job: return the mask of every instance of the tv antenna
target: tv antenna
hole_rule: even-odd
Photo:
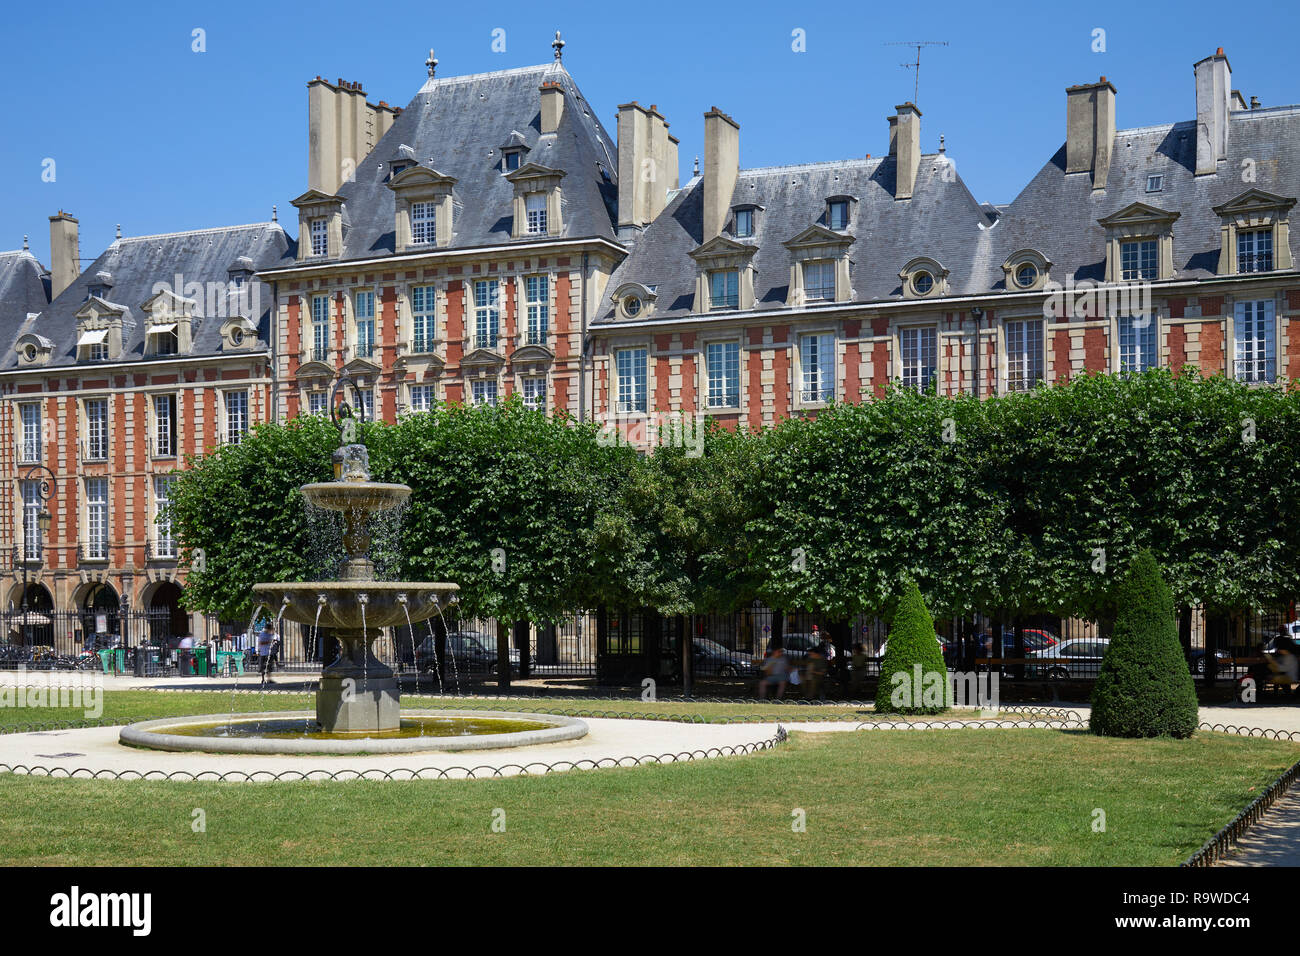
[[[913,103],[918,105],[919,93],[919,76],[922,48],[928,46],[949,46],[949,41],[897,41],[884,44],[888,45],[900,45],[916,48],[916,61],[899,64],[905,68],[913,70],[915,75]]]

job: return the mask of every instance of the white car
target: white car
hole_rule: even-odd
[[[1109,644],[1108,640],[1096,638],[1068,639],[1036,652],[1027,652],[1027,656],[1035,662],[1025,666],[1026,677],[1045,677],[1052,680],[1062,680],[1072,678],[1094,678],[1098,676],[1101,664]]]

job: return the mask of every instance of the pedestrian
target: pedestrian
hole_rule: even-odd
[[[789,677],[789,662],[785,655],[781,639],[772,638],[765,654],[759,686],[759,699],[766,699],[768,688],[775,688],[775,697],[782,700]]]
[[[852,658],[852,668],[851,679],[853,692],[856,694],[861,691],[865,681],[869,654],[865,643],[860,642],[855,645],[855,649]]]
[[[270,622],[267,621],[257,636],[257,653],[259,657],[261,680],[263,685],[272,684],[271,674],[278,654],[279,646],[279,639]]]
[[[193,635],[185,634],[180,639],[178,646],[178,668],[181,676],[194,676],[194,655],[193,651],[194,643]]]
[[[821,701],[825,701],[825,680],[829,663],[825,641],[813,644],[809,649],[805,664],[804,672],[805,680],[803,688],[803,696],[810,700],[815,697]]]

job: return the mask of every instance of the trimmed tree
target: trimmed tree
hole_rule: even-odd
[[[1188,738],[1197,727],[1198,704],[1190,672],[1178,638],[1172,595],[1151,552],[1143,550],[1136,556],[1116,591],[1117,614],[1114,632],[1093,691],[1090,729],[1094,734],[1130,738],[1165,736]]]
[[[933,621],[916,583],[910,580],[899,602],[889,633],[886,652],[882,662],[875,706],[877,712],[917,714],[940,712],[951,705],[951,689],[940,645],[936,639]]]

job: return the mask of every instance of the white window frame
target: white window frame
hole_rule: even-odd
[[[111,489],[108,476],[98,476],[85,478],[86,557],[97,560],[103,560],[109,558],[109,506]],[[97,495],[97,489],[102,489],[102,498]]]
[[[710,410],[740,408],[740,342],[736,340],[705,343],[705,393],[706,405]]]
[[[250,406],[249,391],[235,389],[222,392],[223,436],[226,444],[239,445],[250,430]],[[242,396],[242,409],[233,408],[241,403],[231,401]],[[238,409],[239,415],[232,414]]]
[[[44,503],[40,494],[41,478],[24,479],[20,483],[20,493],[22,513],[20,517],[23,546],[22,557],[25,561],[43,561],[43,538],[39,524],[39,515]]]
[[[179,409],[179,403],[175,394],[169,393],[153,394],[150,404],[153,422],[152,449],[154,458],[176,458],[178,454],[179,429],[176,420]],[[165,413],[159,410],[165,408]]]
[[[819,259],[806,261],[802,264],[805,299],[812,301],[836,301],[836,263],[832,260]],[[815,278],[820,279],[815,285],[811,280]]]
[[[330,294],[317,294],[311,296],[310,305],[311,313],[312,341],[310,361],[328,362],[330,351],[330,334],[331,330],[330,301]]]
[[[354,316],[355,356],[368,358],[373,356],[375,347],[375,293],[371,290],[359,290],[354,293]]]
[[[903,386],[919,391],[924,391],[932,381],[937,381],[939,352],[938,327],[933,325],[902,326],[899,330],[899,340],[900,378]]]
[[[176,481],[176,475],[154,475],[152,480],[154,501],[154,518],[153,553],[158,558],[176,558],[176,540],[170,522],[161,513],[163,508],[170,500],[170,492]]]
[[[19,445],[19,462],[23,464],[40,463],[42,459],[43,427],[41,402],[25,402],[19,404],[19,414],[21,426],[21,437]]]
[[[435,285],[411,286],[410,295],[412,322],[411,350],[417,353],[434,352],[437,295]]]
[[[500,330],[500,282],[496,279],[474,280],[473,286],[475,323],[473,337],[473,348],[496,349],[499,342]]]
[[[309,391],[307,395],[308,414],[313,416],[320,415],[328,415],[329,409],[329,393],[324,391]]]
[[[836,338],[833,332],[801,332],[799,339],[799,393],[801,405],[824,405],[834,401],[836,393],[837,367]]]
[[[531,235],[546,235],[548,230],[547,194],[543,192],[534,192],[525,194],[526,234]]]
[[[1034,319],[1007,320],[1004,327],[1005,350],[1005,392],[1029,391],[1045,380],[1044,326],[1042,320]]]
[[[408,387],[408,395],[409,399],[408,406],[412,412],[427,412],[432,410],[435,399],[434,385],[430,384],[413,384]]]
[[[709,311],[733,310],[739,308],[740,280],[740,270],[735,268],[710,270],[707,275],[708,289],[708,305]],[[722,296],[717,295],[715,283],[716,279],[722,279]]]
[[[1139,373],[1159,365],[1159,342],[1157,317],[1153,315],[1122,315],[1117,318],[1118,368],[1120,372]],[[1143,319],[1146,324],[1138,325]]]
[[[1237,251],[1238,273],[1251,273],[1271,271],[1275,268],[1274,232],[1270,227],[1259,229],[1242,229],[1237,232]],[[1268,269],[1255,267],[1253,263],[1251,268],[1245,268],[1245,262],[1267,255]],[[1264,253],[1259,250],[1264,244],[1268,247]],[[1249,246],[1249,252],[1244,248]]]
[[[1277,330],[1275,302],[1271,299],[1240,300],[1234,303],[1233,375],[1239,380],[1250,384],[1275,382],[1277,371]]]
[[[412,245],[425,245],[436,244],[437,204],[430,201],[415,202],[410,205],[410,222],[412,241]]]
[[[521,377],[521,391],[524,407],[536,410],[545,409],[547,402],[547,376],[526,375]]]
[[[486,405],[494,407],[498,404],[499,396],[498,381],[494,379],[477,379],[471,380],[471,397],[473,406],[481,406]]]
[[[1154,281],[1159,279],[1160,261],[1160,241],[1155,238],[1137,238],[1122,240],[1119,245],[1120,265],[1120,273],[1122,281]],[[1135,248],[1135,268],[1126,268],[1126,249]]]
[[[104,461],[108,459],[109,445],[109,403],[107,397],[85,399],[83,403],[83,412],[86,426],[84,452],[85,461]],[[103,414],[97,419],[92,413],[92,408],[102,408]],[[96,454],[97,450],[103,453]]]
[[[328,218],[315,218],[310,221],[310,237],[312,256],[324,256],[329,254]]]
[[[644,345],[615,349],[614,359],[616,411],[621,414],[647,413],[648,408],[648,376],[649,350]]]
[[[549,336],[550,294],[550,277],[546,274],[524,276],[527,327],[525,344],[545,346]]]

